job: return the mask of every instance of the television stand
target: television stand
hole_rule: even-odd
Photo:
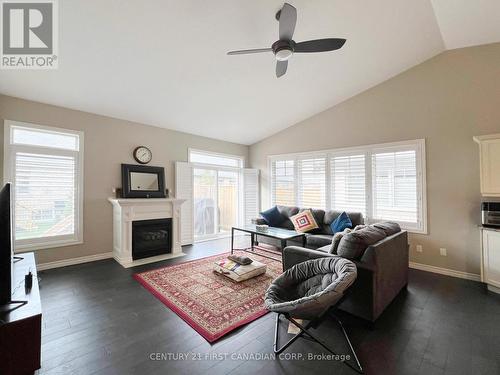
[[[41,327],[42,315],[38,281],[34,253],[25,253],[22,260],[13,263],[12,301],[0,307],[0,374],[17,375],[33,374],[41,365]],[[33,277],[33,283],[31,290],[26,290],[24,286],[24,277],[31,270]]]
[[[5,304],[1,306],[0,307],[0,313],[10,312],[27,304],[29,302],[27,301],[10,301]],[[3,323],[3,320],[0,320],[0,324]],[[12,306],[12,305],[16,305],[17,306]]]

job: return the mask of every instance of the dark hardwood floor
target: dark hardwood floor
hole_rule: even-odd
[[[289,348],[286,353],[301,353],[303,358],[274,360],[268,358],[272,350],[275,315],[268,314],[211,345],[131,277],[132,273],[227,251],[230,241],[226,239],[201,243],[184,249],[186,257],[125,270],[113,260],[108,260],[40,272],[43,314],[42,367],[39,374],[98,374],[102,375],[117,374],[253,374],[355,374],[352,370],[339,363],[325,360],[307,360],[308,355],[325,353],[317,344],[301,339]],[[407,291],[400,294],[385,312],[372,331],[354,317],[343,316],[345,324],[367,374],[500,374],[500,297],[486,292],[480,283],[443,276],[410,269],[410,283]],[[337,326],[328,320],[316,332],[340,353],[349,353]],[[168,360],[150,360],[152,353],[175,356]]]

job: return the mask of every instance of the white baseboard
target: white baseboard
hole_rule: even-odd
[[[37,264],[37,270],[40,271],[56,268],[74,265],[101,260],[108,259],[113,257],[112,252],[104,253],[93,255],[87,256],[68,259],[57,261],[45,263]]]
[[[480,275],[476,274],[459,271],[445,268],[418,263],[413,262],[409,261],[409,267],[415,269],[435,273],[455,277],[475,281],[481,281]]]
[[[80,264],[90,262],[113,258],[112,252],[99,254],[63,260],[45,263],[37,264],[37,270],[40,271],[56,268]],[[474,281],[481,281],[480,275],[434,266],[413,262],[409,261],[409,268],[435,273]]]

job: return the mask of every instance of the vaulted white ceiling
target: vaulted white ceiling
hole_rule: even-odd
[[[225,52],[235,49],[269,47],[278,37],[278,24],[273,15],[284,3],[278,0],[145,0],[141,1],[83,0],[59,0],[60,37],[59,69],[52,71],[0,71],[0,93],[205,136],[246,144],[251,144],[367,89],[443,51],[446,45],[451,48],[500,40],[498,18],[498,0],[426,0],[289,0],[299,10],[294,40],[298,41],[329,37],[347,38],[347,43],[341,50],[327,53],[294,55],[290,61],[287,74],[279,79],[275,77],[275,62],[272,53],[241,56],[227,56]],[[469,13],[470,4],[479,4],[497,12],[496,17],[487,11]]]
[[[431,0],[432,2],[445,45],[446,49],[452,49],[496,42],[500,42],[500,0]]]

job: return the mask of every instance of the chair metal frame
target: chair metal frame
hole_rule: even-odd
[[[331,348],[314,334],[314,336],[309,330],[310,328],[317,327],[323,320],[325,316],[329,316],[333,317],[339,325],[347,342],[356,362],[357,367],[344,359],[340,361],[358,373],[363,375],[363,369],[342,322],[332,311],[316,319],[310,321],[304,326],[298,322],[287,313],[277,312],[275,330],[275,334],[273,348],[274,353],[278,355],[288,348],[291,344],[301,337],[312,340],[320,345],[329,352],[336,356],[340,354],[335,353]],[[278,348],[280,316],[283,315],[287,320],[301,330],[296,334],[281,347]]]

